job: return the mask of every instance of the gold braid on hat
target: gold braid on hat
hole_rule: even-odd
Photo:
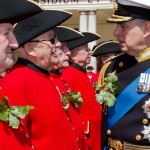
[[[113,14],[110,18],[107,19],[108,22],[111,22],[116,23],[121,22],[128,21],[132,19],[132,17],[124,16],[117,15]],[[119,7],[117,2],[115,1],[117,0],[114,0],[114,7],[115,13],[118,9],[118,7]]]

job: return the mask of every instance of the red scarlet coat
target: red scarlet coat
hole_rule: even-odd
[[[89,72],[86,73],[92,84],[93,83],[98,81],[98,78],[97,73]]]
[[[100,150],[101,145],[101,141],[100,137],[101,133],[100,129],[101,127],[101,109],[102,109],[100,104],[96,102],[95,92],[94,89],[83,68],[76,64],[72,63],[68,68],[66,68],[61,77],[66,81],[72,90],[73,91],[78,92],[76,91],[80,91],[83,99],[83,105],[79,107],[81,113],[84,121],[85,121],[85,125],[89,124],[87,123],[88,121],[90,122],[89,127],[90,127],[88,135],[87,134],[88,140],[88,144],[91,149],[92,150]]]
[[[27,138],[28,137],[28,133],[24,127],[25,126],[20,125],[18,129],[14,129],[8,125],[9,124],[3,121],[0,121],[0,149],[5,150],[32,150],[32,146],[31,139]],[[2,89],[0,89],[0,99],[3,95],[4,96]]]
[[[94,78],[95,82],[99,82],[98,81],[100,75],[100,71],[99,71],[95,74]]]
[[[35,107],[35,109],[30,111],[30,115],[24,120],[24,124],[28,129],[29,132],[32,139],[32,142],[36,150],[77,150],[79,149],[78,144],[75,133],[74,133],[72,125],[68,120],[68,118],[62,106],[58,93],[51,82],[49,78],[49,73],[45,70],[33,64],[29,61],[26,61],[20,58],[14,66],[12,70],[7,74],[3,80],[2,87],[4,91],[7,95],[10,101],[10,105],[31,105]]]
[[[82,117],[78,109],[78,108],[73,107],[72,103],[71,105],[70,103],[68,111],[66,111],[67,116],[68,114],[68,119],[70,119],[70,121],[73,125],[76,136],[77,136],[80,150],[88,150],[87,143],[84,130],[83,121]],[[71,90],[65,82],[61,79],[60,74],[57,72],[58,71],[53,69],[50,74],[50,78],[52,82],[55,87],[57,86],[58,92],[60,93],[60,97],[64,97],[62,96],[65,94],[66,96],[67,90],[71,91]],[[61,93],[65,93],[63,94]]]

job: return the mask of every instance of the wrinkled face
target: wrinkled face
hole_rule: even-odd
[[[144,47],[145,42],[143,28],[144,30],[144,25],[145,25],[144,21],[143,21],[139,19],[135,19],[137,20],[128,21],[130,22],[119,23],[116,28],[114,32],[114,37],[115,35],[118,39],[122,51],[131,55],[135,55],[134,56],[138,55],[138,54]]]
[[[71,52],[73,55],[70,56],[75,58],[70,58],[75,60],[73,61],[81,66],[86,67],[86,65],[90,63],[91,59],[91,56],[92,52],[90,48],[89,49],[88,44],[84,44],[86,45],[83,45],[73,49]]]
[[[53,66],[58,64],[59,63],[59,59],[56,53],[60,48],[61,47],[61,43],[58,41],[54,35],[53,31],[51,30],[41,35],[34,39],[30,43],[32,46],[32,50],[30,54],[30,55],[34,56],[34,57],[36,60],[37,65],[38,65],[43,68],[46,69],[54,68],[53,67]]]
[[[57,69],[61,69],[65,68],[69,66],[69,57],[71,53],[67,46],[67,43],[65,42],[60,43],[63,45],[61,46],[60,51],[59,49],[56,53],[59,59],[59,64],[57,65]]]
[[[13,33],[13,25],[9,23],[4,23],[0,24],[0,72],[2,72],[10,68],[14,63],[12,51],[12,49],[14,49],[18,48],[18,43]]]

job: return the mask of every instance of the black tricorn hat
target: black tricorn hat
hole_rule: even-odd
[[[86,31],[87,32],[81,32],[84,36],[80,38],[74,40],[67,43],[69,49],[71,50],[82,45],[86,44],[99,39],[101,36],[95,33]]]
[[[11,23],[13,24],[27,18],[40,12],[43,10],[39,5],[33,2],[26,0],[0,0],[0,23]]]
[[[92,52],[93,50],[92,56],[95,57],[106,54],[111,53],[117,53],[121,52],[120,47],[118,42],[110,40],[111,41],[105,41],[98,44],[94,46]]]
[[[91,66],[87,66],[86,69],[91,70],[95,69]]]
[[[72,16],[72,14],[66,11],[56,10],[44,10],[44,11],[22,21],[18,23],[14,26],[14,33],[18,41],[19,45],[20,46],[21,46],[26,43],[38,36],[48,31],[49,30],[53,29],[55,27],[68,19]]]
[[[125,22],[130,21],[134,19],[139,19],[150,20],[150,1],[148,0],[149,1],[135,0],[116,0],[118,1],[114,3],[114,8],[115,12],[114,13],[111,17],[106,20],[111,23],[111,22],[114,23]]]
[[[84,36],[79,32],[78,31],[68,27],[62,26],[57,26],[57,27],[53,29],[53,30],[57,36],[57,39],[61,42],[68,42],[78,38],[80,38]]]

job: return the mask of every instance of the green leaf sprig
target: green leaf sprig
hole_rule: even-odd
[[[67,94],[62,97],[61,100],[62,103],[65,110],[66,111],[68,111],[70,103],[73,104],[74,107],[77,108],[78,108],[78,104],[81,105],[82,105],[83,101],[82,96],[81,98],[81,93],[79,92],[67,92]]]
[[[118,78],[115,74],[115,72],[111,73],[109,73],[105,79],[104,77],[104,83],[100,86],[99,87],[98,83],[94,83],[94,85],[93,85],[96,91],[96,98],[97,102],[100,102],[101,104],[104,103],[109,107],[114,105],[116,100],[116,97],[115,96],[118,92],[119,86],[118,82]]]
[[[23,119],[25,116],[29,114],[30,109],[34,109],[34,107],[32,106],[26,105],[28,106],[10,106],[8,100],[4,97],[2,97],[2,101],[0,103],[0,120],[7,122],[8,122],[9,126],[10,126],[15,129],[17,129],[20,123],[20,122],[19,118]]]

